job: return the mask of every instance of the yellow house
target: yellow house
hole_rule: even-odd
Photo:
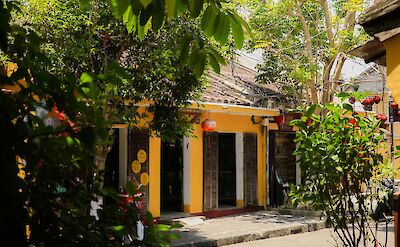
[[[274,106],[274,102],[268,100],[273,95],[279,98],[279,94],[269,87],[259,85],[246,79],[236,80],[232,76],[228,76],[230,68],[223,68],[220,76],[211,72],[206,90],[199,101],[193,101],[188,109],[181,110],[192,119],[193,135],[188,137],[183,137],[174,143],[167,143],[140,126],[129,130],[124,124],[114,124],[115,142],[105,162],[106,173],[105,184],[117,187],[124,187],[128,180],[140,185],[145,194],[142,206],[150,211],[155,217],[174,212],[184,212],[192,214],[219,212],[224,209],[232,211],[247,208],[254,208],[265,207],[267,203],[267,197],[268,179],[267,172],[269,136],[270,131],[278,129],[272,118],[280,114],[280,110],[264,107],[264,105]],[[242,75],[246,72],[246,68],[240,68]],[[140,105],[144,110],[147,105]],[[212,129],[207,131],[208,126]]]
[[[360,19],[359,24],[363,26],[366,32],[374,38],[367,43],[353,50],[350,54],[363,58],[367,63],[372,62],[381,65],[386,66],[387,71],[386,84],[391,93],[391,98],[400,105],[400,19],[400,2],[393,0],[377,0],[368,8]],[[400,144],[400,127],[399,122],[394,122],[392,130],[394,140],[394,147],[399,146]],[[394,161],[394,167],[397,171],[400,168],[400,161],[396,158]],[[397,178],[400,178],[400,172],[397,172]]]

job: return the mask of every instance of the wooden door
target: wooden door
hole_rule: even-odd
[[[258,196],[257,189],[258,183],[257,155],[257,133],[243,133],[243,143],[244,151],[243,155],[244,167],[244,194],[245,206],[258,206],[257,194]]]
[[[203,211],[207,211],[214,210],[218,208],[218,151],[219,147],[218,142],[218,133],[214,132],[210,133],[204,132],[203,137],[203,199]]]

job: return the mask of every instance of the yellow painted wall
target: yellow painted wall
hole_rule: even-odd
[[[208,118],[216,121],[217,126],[214,131],[222,133],[244,133],[248,132],[257,134],[258,158],[258,202],[259,206],[265,205],[266,199],[266,142],[266,132],[261,124],[263,117],[255,117],[256,124],[252,124],[251,117],[254,111],[255,115],[274,116],[279,115],[279,111],[267,109],[256,109],[247,107],[227,106],[214,104],[210,105],[205,104],[200,106],[196,105],[191,109],[202,109],[198,124],[193,124],[194,132],[190,139],[190,205],[184,205],[184,212],[195,213],[203,212],[203,131],[200,123]],[[153,135],[149,141],[149,210],[155,218],[160,216],[161,198],[161,185],[160,181],[161,175],[161,140]],[[147,119],[141,120],[137,125],[146,129],[148,121],[153,117],[150,113]],[[146,106],[139,107],[140,114],[146,112]]]
[[[386,55],[387,77],[387,85],[391,91],[391,95],[396,103],[400,104],[400,36],[399,34],[383,42],[386,49]],[[394,140],[395,152],[396,150],[396,146],[400,145],[400,126],[395,122],[394,131]],[[396,170],[400,167],[400,159],[395,159],[393,163],[393,167],[397,173],[396,176],[397,179],[400,179],[400,172]]]
[[[383,42],[386,49],[386,54],[387,76],[387,86],[391,89],[392,96],[397,103],[400,104],[400,34],[399,34]]]
[[[161,195],[160,188],[161,188],[160,183],[161,179],[160,175],[161,153],[161,139],[152,136],[149,140],[149,211],[152,213],[153,217],[160,217],[160,199]]]

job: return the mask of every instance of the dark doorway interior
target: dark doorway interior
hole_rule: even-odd
[[[183,205],[182,197],[183,191],[183,150],[182,145],[180,141],[176,141],[175,143],[162,142],[161,147],[161,211],[182,211]]]
[[[117,192],[118,191],[119,181],[119,132],[118,128],[113,130],[113,135],[114,141],[110,151],[107,155],[105,165],[104,187],[114,188]],[[111,198],[105,198],[105,203],[107,204],[113,201]]]
[[[218,137],[219,141],[218,172],[218,198],[219,208],[226,206],[236,206],[236,164],[235,141],[235,134],[231,133],[220,133]]]
[[[295,136],[295,132],[289,132],[271,131],[269,137],[269,172],[268,176],[269,186],[269,194],[270,206],[279,206],[285,203],[286,198],[287,199],[288,185],[296,183],[296,157],[292,154],[295,150],[295,144],[294,140]]]

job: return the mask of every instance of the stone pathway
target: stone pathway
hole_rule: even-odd
[[[221,246],[269,238],[319,230],[326,227],[324,222],[318,218],[306,217],[287,215],[282,215],[274,211],[259,211],[240,215],[224,217],[206,220],[199,224],[186,225],[177,232],[182,238],[173,242],[171,246]]]

